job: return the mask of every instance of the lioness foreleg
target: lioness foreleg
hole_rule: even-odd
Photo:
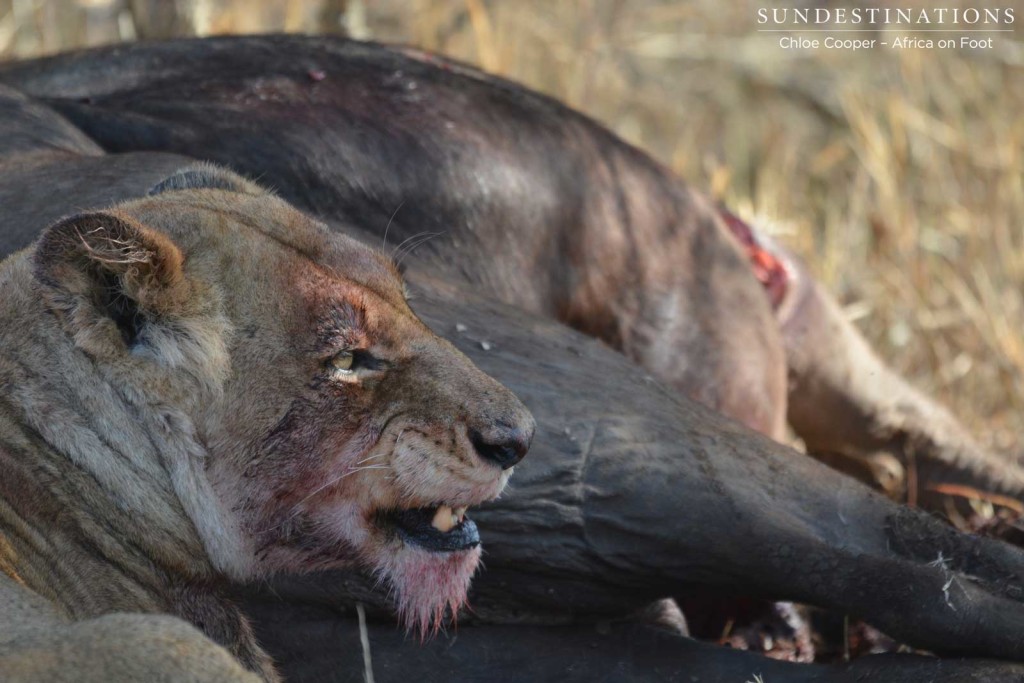
[[[75,622],[67,619],[45,600],[0,572],[0,678],[6,683],[109,683],[115,681],[150,681],[154,683],[265,683],[264,679],[244,669],[228,651],[211,641],[193,626],[180,619],[165,615],[133,614],[117,613]]]

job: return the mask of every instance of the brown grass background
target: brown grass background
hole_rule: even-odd
[[[844,304],[847,311],[893,366],[952,407],[983,440],[1000,449],[1018,451],[1024,431],[1024,299],[1024,32],[995,34],[995,50],[786,51],[777,47],[778,34],[756,33],[756,7],[774,4],[707,0],[37,0],[0,0],[0,58],[11,59],[136,38],[276,31],[352,33],[356,37],[410,43],[471,62],[552,95],[588,113],[663,161],[689,182],[726,201],[798,251]],[[944,3],[944,7],[1012,7],[1024,25],[1024,2]],[[792,0],[788,6],[853,6],[839,2]],[[909,0],[897,5],[923,8],[931,3]]]

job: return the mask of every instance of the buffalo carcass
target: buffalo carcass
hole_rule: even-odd
[[[488,549],[488,570],[477,583],[475,598],[483,625],[462,627],[457,636],[426,646],[402,642],[390,626],[372,622],[368,632],[380,681],[415,675],[426,680],[448,680],[455,669],[466,678],[517,679],[529,674],[590,681],[597,670],[648,681],[702,675],[718,681],[758,673],[780,680],[854,680],[865,675],[883,675],[889,680],[962,680],[967,676],[1024,679],[1020,666],[1003,663],[902,658],[863,659],[847,669],[777,664],[703,646],[644,627],[615,624],[595,631],[595,622],[621,617],[657,598],[706,589],[807,601],[864,616],[899,638],[939,652],[1022,659],[1024,650],[1015,635],[1024,624],[1021,584],[1024,554],[1003,543],[961,535],[918,511],[901,508],[844,477],[651,382],[636,367],[601,344],[557,324],[479,296],[430,265],[411,260],[410,280],[419,294],[416,309],[435,329],[449,334],[484,369],[513,388],[533,410],[540,424],[533,454],[522,466],[510,494],[478,515]],[[11,148],[0,166],[0,207],[6,227],[4,254],[25,244],[36,232],[60,214],[141,194],[188,159],[168,154],[103,154],[58,117],[13,92],[4,96],[3,145]],[[299,681],[362,676],[363,652],[331,637],[354,633],[356,618],[337,613],[346,601],[382,602],[382,597],[360,589],[360,578],[333,576],[291,591],[289,604],[268,599],[255,607],[267,643]],[[348,220],[334,219],[336,228],[355,232]],[[313,605],[302,605],[304,589]]]
[[[886,368],[800,262],[703,198],[645,155],[589,119],[551,99],[462,64],[419,51],[331,38],[265,36],[147,43],[70,54],[0,68],[0,80],[46,100],[108,151],[168,151],[220,162],[278,188],[287,199],[313,213],[357,223],[402,254],[415,248],[421,260],[493,298],[561,321],[619,349],[662,382],[772,437],[782,436],[786,416],[812,452],[900,494],[906,463],[914,462],[915,499],[926,506],[938,502],[928,489],[947,480],[1018,496],[1024,489],[1024,470],[980,447],[950,414]]]

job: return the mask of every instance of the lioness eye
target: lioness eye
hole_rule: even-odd
[[[335,370],[346,373],[352,372],[354,360],[354,354],[350,351],[343,351],[332,358],[330,362],[331,367]]]

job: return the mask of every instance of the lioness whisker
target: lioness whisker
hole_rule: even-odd
[[[351,474],[356,472],[365,470],[384,469],[391,469],[391,465],[376,464],[378,465],[371,465],[355,468],[349,471],[348,474]]]
[[[397,214],[404,204],[406,200],[402,200],[395,209],[390,217],[385,229],[382,242],[381,251],[383,251],[386,247],[386,242],[389,229]]]
[[[266,530],[269,532],[277,529],[293,519],[300,514],[299,507],[325,489],[335,484],[346,477],[361,471],[371,469],[391,469],[390,465],[372,465],[368,466],[351,468],[342,474],[326,482],[315,489],[295,504],[289,512],[288,517],[276,526]]]
[[[360,465],[369,461],[388,455],[388,453],[379,453],[379,454],[368,457],[354,464]]]
[[[396,263],[400,266],[405,257],[412,253],[414,250],[434,237],[438,236],[443,233],[438,232],[438,233],[427,234],[420,239],[408,245],[395,257]]]
[[[390,255],[393,261],[395,256],[402,247],[411,241],[430,233],[428,233],[425,231],[410,236],[395,246]]]
[[[419,246],[434,237],[441,235],[443,232],[421,232],[406,239],[395,248],[392,253],[391,258],[396,264],[400,264],[402,260],[406,256]]]

